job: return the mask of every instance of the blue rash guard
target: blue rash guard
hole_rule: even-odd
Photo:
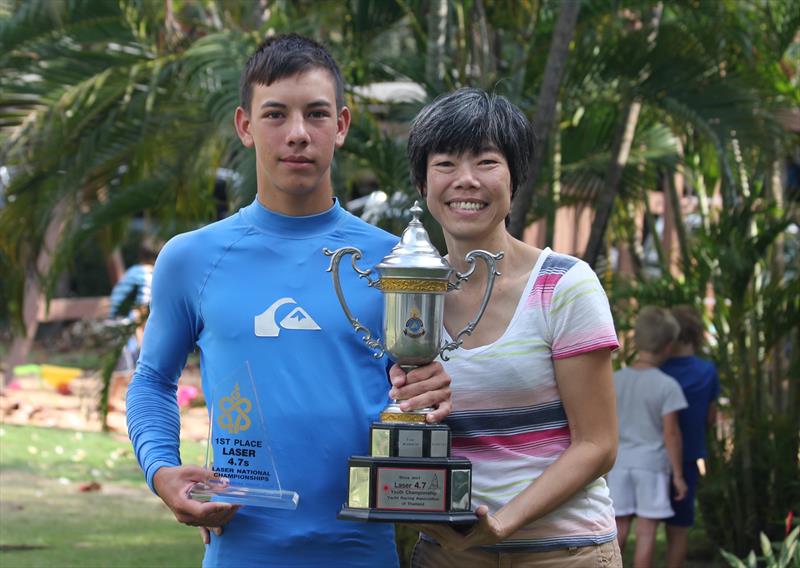
[[[180,416],[176,400],[177,383],[189,353],[199,347],[204,392],[213,392],[214,378],[227,376],[248,361],[251,367],[282,488],[301,495],[296,511],[243,506],[206,549],[203,566],[390,566],[398,565],[392,525],[341,521],[335,518],[347,495],[348,457],[368,454],[369,426],[388,401],[386,359],[375,359],[345,317],[326,269],[330,260],[321,249],[355,245],[365,253],[358,265],[365,269],[377,264],[397,242],[397,238],[350,215],[335,202],[325,213],[304,217],[288,217],[267,210],[257,200],[229,218],[172,239],[159,255],[154,274],[150,317],[146,326],[141,356],[127,396],[128,430],[139,462],[152,490],[154,474],[159,467],[179,465]],[[342,284],[352,313],[376,334],[381,335],[382,297],[345,263],[341,263]],[[266,312],[275,316],[260,324],[261,334],[256,335],[255,317]]]

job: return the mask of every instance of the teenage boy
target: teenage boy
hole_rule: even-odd
[[[634,514],[636,518],[636,544],[633,566],[652,566],[657,526],[660,521],[673,515],[670,503],[670,471],[675,500],[684,499],[687,490],[681,467],[681,434],[678,422],[678,411],[686,407],[687,403],[679,384],[675,380],[658,369],[668,356],[679,331],[678,324],[667,309],[650,306],[640,309],[635,323],[634,338],[637,354],[631,365],[616,372],[614,376],[619,424],[619,444],[615,465],[608,474],[608,483],[615,510],[620,550],[624,549]]]
[[[256,150],[257,198],[230,218],[173,238],[162,250],[155,268],[151,309],[140,360],[128,394],[128,429],[147,482],[183,524],[200,526],[207,544],[203,566],[397,566],[392,525],[336,521],[336,515],[347,494],[347,457],[367,452],[368,426],[388,401],[386,363],[373,358],[343,313],[326,270],[329,260],[321,251],[354,244],[363,250],[363,266],[375,265],[398,239],[348,214],[332,196],[331,167],[334,151],[344,143],[350,123],[350,110],[344,105],[341,73],[329,53],[314,41],[294,34],[268,39],[248,60],[241,79],[241,105],[235,111],[235,126],[243,145]],[[187,357],[195,347],[199,347],[204,390],[213,392],[214,382],[249,362],[259,393],[282,486],[300,493],[300,503],[294,511],[198,502],[187,498],[187,490],[196,482],[211,478],[210,470],[179,464],[179,416],[175,393],[177,381]],[[391,397],[403,401],[401,408],[437,407],[426,419],[437,422],[449,413],[449,377],[436,362],[406,374],[395,365],[390,371]],[[352,311],[371,329],[381,328],[382,297],[352,273],[342,278]]]
[[[675,379],[681,387],[689,405],[678,416],[682,435],[683,449],[683,473],[688,489],[685,500],[671,502],[675,515],[666,520],[667,548],[666,565],[670,568],[683,567],[688,547],[688,531],[694,525],[696,491],[700,473],[697,462],[707,456],[706,439],[707,429],[712,428],[716,420],[717,408],[716,400],[719,395],[720,386],[717,371],[712,362],[696,355],[701,352],[704,341],[704,327],[701,316],[692,306],[678,305],[670,310],[679,325],[680,331],[670,357],[661,367],[662,371]]]

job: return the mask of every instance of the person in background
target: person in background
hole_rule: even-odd
[[[688,406],[679,384],[658,368],[668,357],[679,331],[678,323],[668,310],[659,307],[645,306],[639,312],[635,322],[634,341],[637,352],[632,364],[614,373],[614,380],[619,421],[619,448],[615,465],[608,474],[608,481],[616,515],[619,545],[623,552],[634,516],[636,517],[636,545],[633,565],[639,568],[652,567],[657,528],[660,521],[674,515],[670,503],[670,486],[674,489],[673,498],[677,501],[684,499],[687,491],[682,469],[681,433],[678,423],[678,412]]]
[[[707,432],[715,423],[720,386],[717,371],[713,363],[695,355],[701,351],[704,341],[704,326],[699,313],[692,306],[680,305],[672,308],[671,313],[678,323],[680,330],[670,356],[660,367],[662,371],[675,379],[680,384],[689,406],[680,411],[678,417],[683,441],[682,467],[687,489],[686,497],[680,501],[673,500],[671,504],[675,514],[666,520],[667,550],[667,568],[679,568],[683,566],[687,554],[689,528],[694,525],[696,488],[700,475],[697,462],[707,456],[706,441]]]
[[[151,295],[153,268],[158,254],[158,248],[144,241],[138,248],[138,262],[128,268],[120,279],[112,288],[109,299],[109,317],[115,325],[130,323],[133,327],[133,332],[123,347],[111,377],[109,396],[110,406],[114,406],[124,398],[124,393],[134,371],[141,347],[145,325],[149,311]]]
[[[444,231],[450,265],[461,272],[468,268],[464,255],[477,248],[506,255],[497,263],[500,274],[481,323],[443,365],[452,378],[453,411],[446,422],[452,430],[452,453],[472,460],[472,501],[478,517],[477,524],[463,532],[445,525],[424,525],[412,557],[412,567],[473,568],[504,566],[621,566],[613,512],[603,474],[613,465],[617,436],[611,353],[618,345],[607,296],[590,266],[576,258],[533,247],[511,236],[505,223],[515,191],[525,182],[533,151],[534,129],[522,111],[503,97],[475,89],[462,89],[439,98],[419,112],[410,129],[408,151],[413,182]],[[447,340],[476,313],[484,294],[485,266],[478,262],[475,276],[445,297],[444,322]]]
[[[138,257],[138,262],[128,268],[118,282],[113,286],[110,295],[109,317],[113,319],[120,318],[129,318],[137,323],[136,333],[130,339],[123,352],[118,370],[133,371],[140,349],[144,326],[150,303],[153,271],[158,252],[156,248],[148,244],[144,243],[139,246]]]

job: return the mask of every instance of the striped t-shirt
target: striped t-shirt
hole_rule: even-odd
[[[533,269],[514,314],[504,334],[493,343],[472,349],[459,349],[452,352],[450,360],[443,363],[451,377],[453,411],[446,421],[453,431],[452,454],[470,459],[473,465],[473,506],[486,505],[494,513],[523,490],[563,453],[570,444],[570,430],[554,376],[553,360],[566,358],[599,349],[619,347],[606,295],[592,269],[583,261],[544,249]],[[614,514],[605,479],[599,478],[586,486],[556,510],[522,528],[511,537],[490,549],[536,551],[601,544],[613,540],[616,534]]]

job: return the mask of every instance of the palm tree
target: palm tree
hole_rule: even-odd
[[[215,31],[215,14],[200,9],[178,24],[170,4],[127,2],[15,2],[15,13],[0,25],[0,47],[5,87],[0,101],[3,110],[1,162],[13,172],[0,215],[0,246],[9,270],[8,285],[14,319],[29,337],[35,332],[35,310],[21,308],[37,304],[40,283],[49,295],[56,276],[66,268],[78,247],[89,238],[100,238],[108,255],[116,248],[132,215],[145,214],[168,234],[213,217],[214,211],[213,189],[216,169],[225,157],[234,160],[232,127],[220,120],[222,114],[232,115],[231,102],[215,96],[214,82],[225,82],[226,90],[235,93],[238,80],[229,70],[238,69],[256,39],[241,30],[224,36],[228,43],[216,52],[215,66],[199,67],[209,43],[202,40]]]

